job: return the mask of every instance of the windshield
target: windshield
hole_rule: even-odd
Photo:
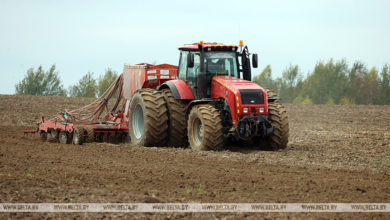
[[[206,52],[205,55],[205,69],[208,75],[226,75],[236,77],[238,77],[237,68],[237,64],[236,53],[234,52]]]

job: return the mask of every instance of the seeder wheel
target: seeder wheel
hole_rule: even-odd
[[[57,130],[53,129],[48,129],[50,130],[46,133],[47,141],[52,142],[58,142],[59,134],[58,136],[59,132]]]
[[[73,132],[72,143],[75,145],[82,145],[84,137],[84,129],[81,127],[76,127]]]
[[[54,141],[58,141],[58,139],[59,131],[55,130],[56,129],[51,129],[51,136],[53,140]]]
[[[67,132],[63,131],[62,130],[59,134],[59,142],[63,144],[67,144],[70,143],[70,138],[69,138],[70,136]]]
[[[46,141],[47,139],[47,133],[46,132],[42,132],[41,130],[40,135],[40,137],[42,141]]]

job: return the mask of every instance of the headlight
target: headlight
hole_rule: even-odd
[[[248,108],[243,108],[243,113],[248,113]]]
[[[262,113],[264,113],[264,108],[259,108],[259,112]]]

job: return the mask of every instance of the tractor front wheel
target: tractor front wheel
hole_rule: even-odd
[[[223,135],[222,122],[219,111],[211,105],[205,104],[201,104],[193,107],[190,113],[188,118],[187,129],[189,143],[191,148],[198,151],[209,150],[218,150],[222,148],[224,142]]]
[[[284,106],[281,104],[276,99],[276,101],[268,103],[269,120],[270,124],[274,127],[274,130],[272,134],[267,138],[265,142],[266,146],[265,147],[270,149],[273,150],[283,149],[287,147],[289,135],[289,127],[288,116]]]

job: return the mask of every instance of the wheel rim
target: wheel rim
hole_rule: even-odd
[[[77,134],[77,130],[74,130],[73,135],[73,144],[78,144],[79,142],[78,135]]]
[[[142,135],[144,130],[144,116],[142,107],[139,105],[137,105],[134,112],[133,113],[133,130],[134,134],[137,139],[141,138]]]
[[[200,145],[203,139],[203,126],[201,120],[198,118],[197,117],[194,121],[193,126],[193,137],[195,138],[193,138],[196,145]]]

